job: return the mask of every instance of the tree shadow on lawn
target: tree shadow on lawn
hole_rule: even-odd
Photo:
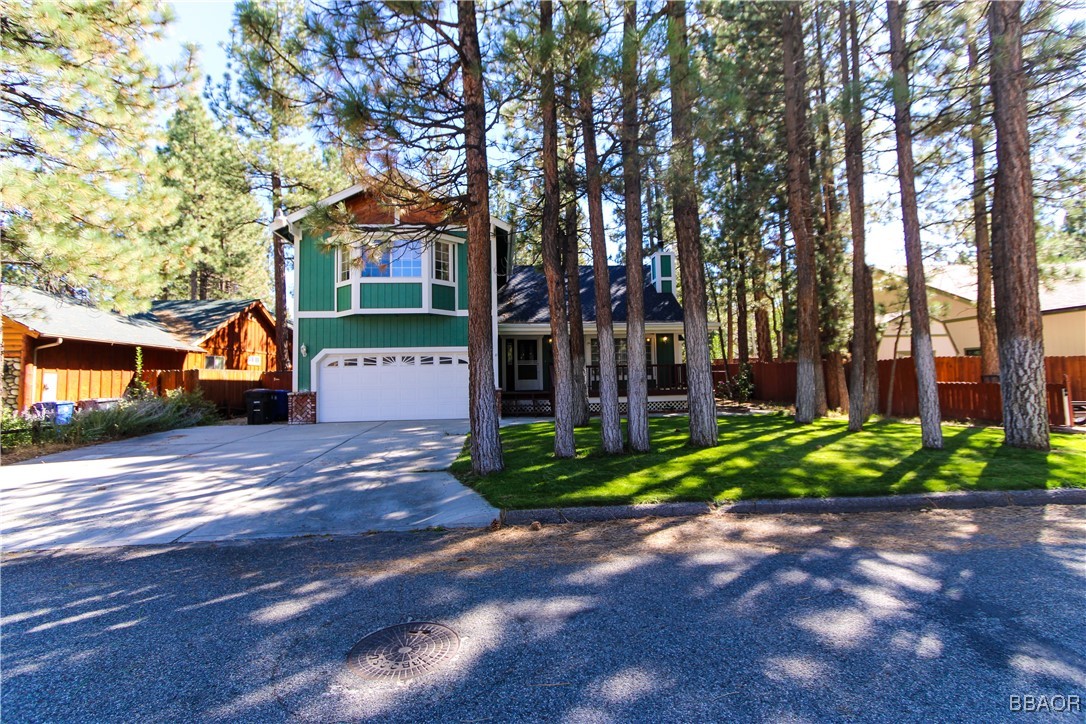
[[[578,459],[558,460],[550,455],[554,429],[546,422],[504,432],[507,469],[503,473],[479,479],[457,473],[495,505],[512,508],[795,497],[857,496],[969,489],[999,489],[1037,486],[1020,482],[1046,469],[1046,463],[1025,451],[1006,452],[999,443],[999,431],[990,428],[946,426],[944,450],[921,449],[919,426],[888,420],[873,421],[861,433],[849,434],[844,420],[824,420],[798,427],[789,416],[777,415],[721,420],[719,446],[700,450],[687,446],[686,418],[659,418],[652,420],[653,451],[645,454],[608,456],[598,451],[598,424],[577,431]],[[992,485],[979,474],[994,462],[991,473],[1002,477]]]

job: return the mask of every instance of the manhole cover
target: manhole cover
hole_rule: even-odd
[[[459,649],[460,641],[455,631],[443,625],[430,622],[414,622],[395,625],[375,632],[357,642],[348,654],[348,665],[360,676],[368,680],[405,681],[427,674],[438,668],[453,657]]]

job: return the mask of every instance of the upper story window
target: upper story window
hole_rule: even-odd
[[[422,276],[422,247],[419,242],[414,241],[399,244],[375,258],[371,257],[364,258],[361,274],[362,278],[417,278]]]
[[[433,279],[440,281],[445,281],[449,282],[453,281],[452,245],[444,242],[436,242],[433,247],[433,255],[434,259],[433,272]]]
[[[344,282],[349,281],[351,268],[351,259],[352,255],[350,249],[346,247],[337,247],[337,282]]]

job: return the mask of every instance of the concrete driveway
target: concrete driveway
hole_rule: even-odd
[[[483,525],[497,517],[498,511],[446,472],[464,444],[467,421],[422,421],[320,424],[307,426],[217,426],[178,430],[71,451],[0,469],[2,504],[3,550],[14,550],[249,539]]]

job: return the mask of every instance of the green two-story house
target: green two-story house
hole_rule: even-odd
[[[357,185],[320,202],[321,206],[341,205],[352,214],[359,238],[358,245],[333,245],[306,225],[309,208],[275,219],[271,231],[294,245],[293,389],[316,392],[318,422],[466,418],[468,414],[467,313],[467,235],[463,224],[436,225],[438,215],[426,210],[390,210],[366,186]],[[548,414],[550,407],[550,331],[545,279],[539,269],[512,265],[513,239],[509,225],[494,219],[491,227],[494,367],[506,414]],[[673,253],[657,252],[645,269],[646,347],[649,357],[650,405],[657,409],[681,407],[685,394],[681,344],[682,310],[674,295],[676,271]],[[591,267],[581,267],[581,297],[585,323],[586,373],[593,394],[599,361],[595,330],[594,286]],[[611,267],[612,299],[621,380],[625,369],[625,268]]]

